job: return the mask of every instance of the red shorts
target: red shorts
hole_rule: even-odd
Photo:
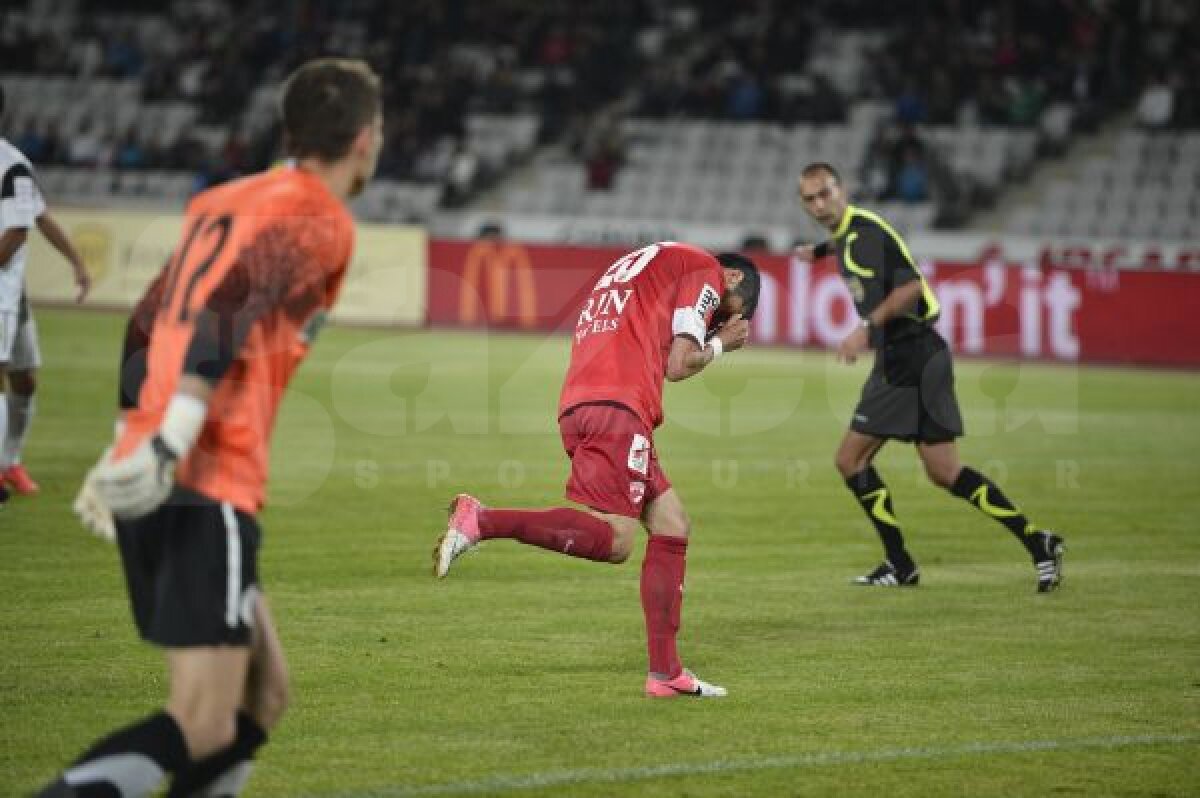
[[[564,447],[573,464],[566,486],[566,498],[595,509],[632,518],[640,518],[646,505],[672,487],[660,466],[654,448],[651,432],[635,414],[623,406],[614,404],[583,404],[570,409],[559,418],[559,425]]]

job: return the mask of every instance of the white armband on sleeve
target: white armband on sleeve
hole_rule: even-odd
[[[693,338],[702,346],[705,339],[705,326],[703,320],[693,307],[677,308],[674,312],[672,320],[672,335],[686,335]]]

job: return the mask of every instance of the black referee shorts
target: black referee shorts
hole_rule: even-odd
[[[953,364],[946,343],[936,331],[931,329],[916,336],[886,344],[877,351],[874,366],[865,384],[850,426],[855,431],[875,437],[922,443],[938,443],[952,440],[963,435],[963,423],[954,390]]]
[[[148,516],[131,521],[117,521],[117,537],[135,622],[142,639],[169,648],[222,645],[249,645],[258,590],[257,557],[262,532],[253,516],[198,494],[177,487],[169,501]]]

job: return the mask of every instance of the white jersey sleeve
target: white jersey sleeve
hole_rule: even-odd
[[[0,137],[0,233],[13,229],[30,229],[45,211],[45,204],[33,174],[32,166],[22,153]],[[15,313],[19,308],[24,289],[24,275],[29,244],[25,242],[20,245],[6,263],[0,263],[0,313]]]
[[[31,165],[10,145],[0,150],[0,230],[19,228],[31,228],[45,211],[45,203],[34,177]]]

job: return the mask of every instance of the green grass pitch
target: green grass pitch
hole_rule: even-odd
[[[881,557],[873,533],[832,467],[832,454],[868,366],[842,367],[823,354],[767,349],[732,353],[699,379],[666,388],[668,422],[656,437],[662,461],[694,519],[681,648],[686,665],[731,690],[726,700],[655,702],[641,697],[645,655],[638,595],[639,555],[617,568],[573,560],[508,542],[489,543],[435,584],[428,559],[451,495],[468,488],[493,505],[559,504],[567,467],[553,419],[568,339],[455,332],[329,329],[296,379],[278,424],[261,570],[289,655],[295,697],[288,715],[261,756],[249,795],[336,798],[431,795],[649,796],[966,795],[1190,796],[1200,794],[1200,382],[1198,374],[960,361],[957,379],[969,433],[960,446],[965,460],[992,475],[1036,522],[1058,529],[1068,540],[1065,586],[1056,595],[1035,595],[1033,569],[1005,530],[922,480],[914,453],[895,444],[878,461],[924,575],[920,589],[900,591],[853,588],[847,582]],[[114,548],[79,531],[68,510],[74,489],[111,434],[120,316],[44,309],[39,314],[45,362],[39,412],[25,459],[44,491],[0,510],[0,795],[25,795],[100,734],[153,710],[165,695],[160,654],[134,637]]]

